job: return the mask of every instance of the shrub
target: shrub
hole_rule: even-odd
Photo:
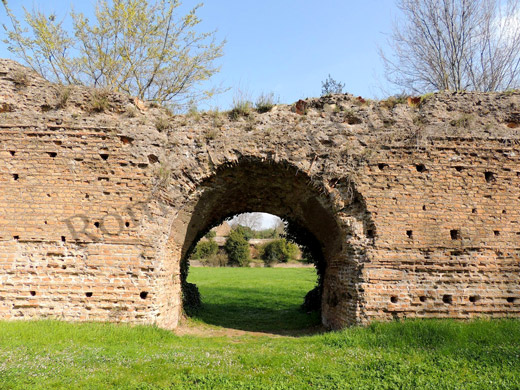
[[[218,250],[218,244],[212,239],[208,239],[210,240],[199,241],[196,246],[192,256],[193,259],[207,259],[212,256],[217,254]]]
[[[210,230],[209,232],[208,230],[208,234],[207,232],[204,237],[208,239],[209,240],[210,240],[216,237],[216,232],[214,230]]]
[[[298,253],[298,247],[293,243],[286,240],[282,238],[271,242],[266,244],[263,248],[261,257],[264,261],[266,265],[270,265],[277,262],[286,263],[290,260],[294,260]]]
[[[231,231],[226,241],[225,248],[228,255],[229,263],[230,265],[239,266],[248,266],[250,261],[250,253],[249,244],[241,232],[236,229]]]
[[[345,88],[345,84],[338,81],[332,78],[330,74],[329,74],[327,79],[324,81],[322,81],[322,96],[327,96],[333,94],[341,94],[343,91],[344,86]]]
[[[238,225],[233,230],[242,235],[246,241],[249,241],[251,238],[255,238],[255,231],[253,231],[250,227],[246,226]]]
[[[301,309],[307,312],[320,311],[321,309],[321,296],[322,298],[321,289],[317,286],[311,290],[305,295],[304,302],[301,306]]]
[[[225,267],[228,263],[228,256],[224,253],[217,253],[213,255],[212,255],[207,258],[202,260],[202,262],[204,266],[217,267]]]
[[[200,293],[196,285],[192,283],[184,282],[182,285],[182,295],[183,307],[184,311],[188,314],[192,313],[202,305]]]
[[[258,98],[255,105],[258,112],[261,113],[269,112],[273,108],[275,104],[275,100],[274,95],[273,93],[266,94],[262,93]]]

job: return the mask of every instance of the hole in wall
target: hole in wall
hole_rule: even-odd
[[[146,299],[148,295],[148,292],[146,291],[142,291],[141,293],[140,291],[140,295],[139,293],[141,299]]]
[[[62,265],[62,269],[65,270],[67,269],[67,266],[66,265]]]
[[[453,299],[452,295],[446,294],[447,295],[443,295],[442,301],[447,304],[451,304],[453,301]]]
[[[455,168],[457,172],[460,172],[464,170],[465,169],[461,166],[456,166]]]
[[[427,210],[426,209],[426,205],[423,205],[422,208],[423,211]]]
[[[85,198],[88,199],[89,199],[89,194],[85,194]]]
[[[412,239],[413,237],[413,232],[412,230],[408,230],[407,229],[406,234],[409,239]]]
[[[108,159],[109,155],[110,154],[100,154],[101,159],[105,161]]]
[[[125,222],[125,227],[129,228],[128,227],[130,226],[130,223],[129,222]]]
[[[19,179],[19,175],[17,174],[13,174],[12,176],[15,181],[17,181]]]
[[[20,236],[16,235],[14,236],[13,237],[14,240],[19,240]]]
[[[427,170],[425,165],[423,164],[416,164],[416,170],[421,173],[425,172]]]
[[[477,209],[475,208],[473,208],[472,211],[473,214],[476,214],[477,213]]]
[[[367,239],[368,238],[375,238],[375,234],[374,230],[370,229],[369,228],[366,232]]]
[[[59,146],[62,145],[62,141],[54,141],[54,144]]]
[[[514,303],[516,300],[516,298],[514,297],[507,297],[506,300],[508,303]]]
[[[500,231],[496,230],[494,230],[494,235],[496,236],[500,236]]]
[[[397,303],[398,301],[398,300],[397,296],[392,296],[390,299],[391,302],[393,303]]]
[[[138,166],[138,168],[144,169],[148,167],[148,164],[146,163],[139,163]]]
[[[37,295],[36,294],[36,291],[32,290],[34,291],[30,291],[30,295],[33,296]]]
[[[55,158],[57,155],[57,153],[55,152],[47,152],[47,153],[51,158]]]
[[[66,241],[66,237],[65,236],[61,236],[61,241],[64,242]]]
[[[97,228],[101,227],[100,226],[100,222],[96,221],[95,223],[94,221],[94,226]]]
[[[11,151],[9,152],[11,156],[15,156],[16,152],[15,151]]]
[[[481,298],[477,295],[473,295],[475,296],[470,296],[469,299],[470,302],[475,303],[479,301],[480,299]]]
[[[86,292],[85,294],[87,298],[88,298],[92,297],[93,293],[91,292]]]
[[[132,143],[134,140],[134,138],[126,136],[120,136],[120,138],[121,142],[125,145],[132,144]]]
[[[389,165],[385,163],[379,163],[378,166],[379,170],[383,170],[389,167]]]
[[[155,163],[159,162],[159,158],[155,155],[154,154],[150,154],[147,156],[149,161],[151,164],[155,164]]]
[[[488,183],[496,181],[495,175],[494,173],[490,171],[486,171],[485,174],[485,179]]]
[[[454,229],[450,230],[450,235],[452,240],[456,240],[460,239],[460,231],[457,229]]]
[[[426,302],[427,299],[426,296],[420,296],[419,298],[420,302]]]

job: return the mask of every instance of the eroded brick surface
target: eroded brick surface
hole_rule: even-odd
[[[246,211],[267,211],[291,220],[311,234],[320,245],[324,260],[323,322],[330,327],[407,317],[452,317],[456,318],[520,316],[520,163],[519,132],[520,94],[438,94],[416,105],[364,101],[347,94],[306,100],[304,111],[282,105],[265,114],[253,113],[232,121],[224,112],[171,117],[162,109],[148,105],[142,112],[130,96],[107,94],[108,106],[104,112],[92,112],[91,104],[99,92],[78,88],[65,91],[30,73],[28,86],[15,86],[14,73],[24,69],[12,61],[0,60],[0,238],[0,319],[20,319],[50,317],[71,320],[121,321],[175,328],[179,319],[184,258],[197,238],[228,215]]]

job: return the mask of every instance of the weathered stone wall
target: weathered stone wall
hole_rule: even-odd
[[[520,93],[496,94],[437,94],[419,102],[367,101],[346,94],[303,101],[293,106],[278,106],[268,113],[252,113],[234,120],[222,112],[173,117],[163,110],[121,95],[51,85],[10,60],[1,60],[0,69],[0,319],[53,317],[68,320],[111,320],[176,327],[181,307],[181,282],[187,254],[197,238],[231,214],[248,211],[265,211],[290,219],[318,242],[323,256],[324,281],[323,322],[330,327],[403,317],[429,317],[520,316],[520,166],[519,161]]]

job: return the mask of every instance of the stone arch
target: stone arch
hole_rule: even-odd
[[[372,243],[376,231],[362,196],[347,176],[326,181],[320,177],[312,177],[287,161],[277,161],[243,156],[237,161],[222,164],[196,186],[189,201],[174,219],[167,250],[175,257],[169,261],[177,265],[175,285],[180,286],[187,275],[187,257],[195,244],[207,231],[227,218],[240,213],[257,211],[276,215],[288,221],[295,235],[305,239],[318,262],[317,269],[323,285],[322,312],[322,323],[328,327],[337,328],[360,322],[360,267],[366,258],[366,246]]]

